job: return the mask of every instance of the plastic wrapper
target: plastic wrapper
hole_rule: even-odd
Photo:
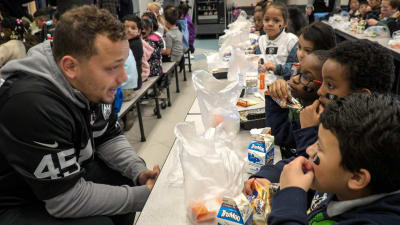
[[[243,187],[244,177],[245,158],[239,153],[241,149],[235,149],[235,145],[230,141],[223,138],[225,131],[222,127],[212,128],[208,129],[203,135],[196,134],[194,124],[190,123],[178,123],[175,129],[175,133],[180,151],[180,163],[181,161],[184,180],[184,200],[187,211],[187,216],[193,224],[214,224],[221,206],[223,198],[227,198],[232,199],[241,194],[241,191]]]
[[[364,34],[369,37],[377,37],[386,38],[390,37],[390,32],[388,28],[389,27],[383,26],[372,26],[368,28],[364,31]]]
[[[280,100],[273,98],[272,98],[276,103],[280,105],[281,108],[288,108],[296,110],[298,112],[302,110],[303,108],[303,107],[299,101],[295,98],[291,96],[290,92],[289,91],[288,97],[289,98],[284,100]],[[270,95],[270,92],[268,91],[265,92],[266,95]]]
[[[272,204],[272,198],[279,189],[279,184],[274,183],[270,183],[269,181],[265,179],[261,180],[256,178],[251,185],[253,190],[253,195],[249,196],[249,200],[253,209],[253,225],[267,225],[267,219],[271,212]]]
[[[226,138],[233,139],[239,131],[240,127],[240,117],[236,105],[242,88],[237,81],[218,80],[209,73],[205,71],[197,71],[193,73],[193,84],[195,88],[203,123],[206,130],[210,128],[215,128],[220,125],[226,133]]]

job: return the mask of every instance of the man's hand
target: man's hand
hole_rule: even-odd
[[[312,167],[310,163],[307,159],[302,156],[300,156],[288,164],[284,166],[283,170],[280,177],[280,186],[281,190],[288,187],[299,187],[303,189],[303,190],[307,192],[310,188],[314,178],[314,173]]]
[[[271,182],[267,179],[263,178],[252,178],[246,181],[245,180],[243,191],[242,191],[246,196],[250,196],[253,195],[253,191],[255,187],[254,183],[257,182],[264,185],[265,186]]]
[[[268,72],[270,70],[275,72],[276,68],[276,65],[272,62],[267,62],[266,64],[265,62],[265,67]]]
[[[374,26],[379,22],[377,20],[373,19],[368,19],[367,23],[368,23],[369,26]]]
[[[313,10],[311,7],[307,7],[306,10],[306,15],[309,16],[312,14]]]
[[[306,107],[300,112],[300,120],[301,128],[311,127],[313,126],[317,126],[319,122],[319,118],[324,109],[322,105],[320,104],[319,100],[315,100],[313,104]]]
[[[286,81],[282,79],[279,79],[277,80],[269,86],[270,96],[281,101],[284,100],[288,99],[288,91],[289,87]]]
[[[157,179],[160,172],[160,169],[158,165],[155,166],[154,166],[153,170],[148,170],[144,171],[139,175],[138,180],[140,185],[147,185],[147,186],[151,191]]]

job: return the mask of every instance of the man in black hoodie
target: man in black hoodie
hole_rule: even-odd
[[[27,58],[10,62],[2,68],[1,73],[5,81],[0,90],[0,225],[16,224],[73,225],[82,224],[115,224],[132,225],[134,218],[134,212],[142,209],[159,173],[158,165],[149,171],[143,160],[138,156],[122,133],[112,106],[117,90],[127,78],[123,67],[129,53],[129,46],[124,25],[109,13],[94,6],[83,6],[64,13],[57,25],[53,42],[47,41],[32,48]]]

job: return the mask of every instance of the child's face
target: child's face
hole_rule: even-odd
[[[368,3],[371,8],[375,8],[379,6],[380,4],[380,0],[368,0]]]
[[[136,37],[140,34],[140,32],[137,26],[136,22],[132,21],[125,20],[124,24],[128,31],[127,33],[128,39],[129,40]]]
[[[145,39],[149,36],[150,36],[151,32],[152,34],[152,29],[148,29],[150,28],[146,29],[143,29],[142,32],[142,38]]]
[[[274,7],[269,7],[264,16],[263,23],[263,28],[265,32],[268,36],[270,40],[273,40],[277,38],[282,31],[287,25],[287,23],[284,19],[281,10]]]
[[[357,0],[351,0],[350,7],[351,10],[355,11],[359,9],[359,1]]]
[[[293,97],[300,99],[304,102],[312,102],[318,98],[317,91],[320,85],[315,83],[314,80],[322,81],[322,68],[321,63],[317,56],[310,54],[304,58],[300,66],[300,73],[296,75],[291,76],[290,80],[288,82],[289,87],[291,93]],[[305,87],[311,88],[314,91],[310,92],[305,91]]]
[[[361,15],[365,15],[368,11],[368,4],[361,4],[359,10],[359,11]]]
[[[390,0],[382,0],[381,5],[381,13],[383,17],[389,17],[393,14],[395,13],[396,9],[393,9],[390,5]]]
[[[261,11],[257,11],[254,15],[254,20],[256,28],[257,31],[261,31],[263,28],[263,20],[262,13]]]
[[[332,94],[340,98],[345,96],[354,92],[350,87],[350,81],[348,78],[348,70],[346,66],[344,66],[332,59],[328,59],[324,64],[322,68],[322,84],[318,91],[319,99],[323,107],[327,104],[332,100],[327,97],[327,94]]]
[[[340,165],[341,159],[341,155],[338,141],[336,137],[330,130],[326,129],[321,125],[319,125],[318,138],[317,142],[312,145],[308,147],[306,151],[309,156],[309,160],[312,167],[314,173],[314,177],[313,181],[311,185],[311,189],[317,190],[321,192],[328,193],[332,193],[336,194],[339,199],[343,199],[342,194],[348,192],[347,184],[352,175],[352,173],[346,170]]]
[[[298,43],[298,48],[296,53],[297,55],[297,57],[300,63],[302,63],[302,60],[309,54],[314,50],[314,46],[312,42],[304,39],[303,35],[300,35]]]

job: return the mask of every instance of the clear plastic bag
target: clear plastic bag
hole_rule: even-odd
[[[218,80],[209,73],[205,71],[197,71],[193,73],[193,84],[195,88],[205,130],[209,128],[214,128],[218,126],[222,126],[226,133],[226,138],[234,138],[240,129],[240,117],[236,107],[236,104],[242,88],[237,81]]]
[[[240,49],[234,48],[232,52],[231,60],[229,64],[228,75],[227,74],[228,80],[238,80],[241,86],[245,86],[245,77],[240,78],[240,75],[244,76],[246,73],[251,72],[257,72],[259,57],[258,55],[246,55],[244,51]]]
[[[389,27],[383,26],[372,26],[368,28],[364,31],[364,34],[369,37],[377,37],[386,38],[390,37],[390,32],[388,28]]]
[[[232,142],[228,142],[223,138],[225,131],[222,127],[208,129],[203,135],[196,134],[194,124],[190,123],[178,123],[175,129],[175,134],[179,145],[181,149],[180,154],[180,158],[184,179],[184,199],[188,217],[193,224],[215,224],[216,217],[222,202],[222,197],[235,197],[240,194],[243,187],[245,166],[244,158],[240,157],[235,151]]]
[[[393,33],[392,38],[393,39],[389,40],[388,45],[392,48],[394,48],[399,49],[400,47],[400,31],[396,31],[394,32]]]

